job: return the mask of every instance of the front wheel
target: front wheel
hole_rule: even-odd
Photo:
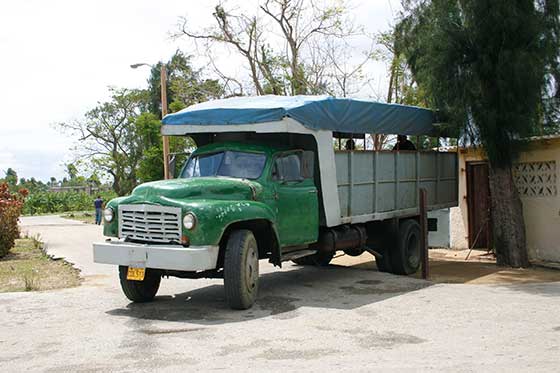
[[[152,301],[156,294],[159,288],[161,280],[161,276],[159,272],[151,269],[146,269],[144,280],[140,281],[128,280],[127,278],[128,266],[119,266],[119,275],[121,287],[126,297],[130,300],[134,302],[140,303]]]
[[[224,284],[226,300],[231,308],[242,310],[250,308],[254,303],[257,297],[259,276],[258,249],[256,241],[252,232],[248,230],[238,230],[231,233],[227,242],[224,261]]]

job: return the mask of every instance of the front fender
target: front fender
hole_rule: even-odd
[[[218,245],[226,228],[232,224],[245,221],[261,219],[266,220],[270,222],[276,235],[277,235],[275,223],[276,216],[273,210],[267,205],[261,202],[255,201],[222,201],[202,200],[200,201],[189,201],[184,208],[184,213],[193,212],[197,218],[197,223],[194,229],[190,230],[183,229],[183,234],[187,236],[192,245]]]

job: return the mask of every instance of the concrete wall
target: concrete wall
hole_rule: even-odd
[[[528,195],[521,193],[526,227],[527,243],[531,260],[536,260],[556,262],[560,262],[560,198],[556,184],[560,178],[558,174],[560,167],[560,138],[550,138],[548,139],[540,139],[532,141],[520,155],[518,162],[524,164],[535,162],[555,162],[556,170],[548,184],[554,184],[554,193],[535,193]],[[468,210],[466,196],[466,162],[484,160],[485,156],[481,151],[472,149],[464,150],[460,151],[459,162],[459,207],[452,208],[450,212],[451,238],[451,247],[464,249],[468,247]],[[526,185],[539,185],[538,181],[534,181],[531,177],[526,180]]]
[[[531,259],[547,261],[560,262],[560,197],[556,190],[556,195],[542,196],[522,196],[527,238],[527,243]],[[552,141],[542,141],[532,144],[529,149],[521,153],[519,161],[524,163],[531,162],[545,162],[556,161],[556,171],[554,177],[555,184],[559,180],[558,173],[558,169],[560,166],[560,141],[554,140]]]
[[[450,209],[442,209],[428,212],[428,218],[433,218],[437,219],[437,231],[429,232],[428,235],[428,243],[429,247],[440,248],[450,248]]]

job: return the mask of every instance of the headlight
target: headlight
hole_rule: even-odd
[[[183,219],[183,225],[187,230],[191,230],[195,227],[196,223],[196,216],[192,213],[190,212],[186,214]]]
[[[103,212],[104,220],[109,223],[110,222],[112,221],[114,216],[114,212],[112,208],[105,208]]]

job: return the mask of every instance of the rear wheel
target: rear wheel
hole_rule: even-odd
[[[248,230],[238,230],[231,233],[228,240],[225,253],[224,264],[224,284],[226,299],[231,308],[243,310],[251,307],[257,298],[259,274],[258,253],[258,247],[254,236],[252,232]]]
[[[146,269],[144,280],[142,281],[127,280],[128,266],[119,266],[119,277],[122,290],[126,297],[131,301],[139,303],[152,301],[156,294],[160,286],[161,278],[159,271],[151,269]]]
[[[334,256],[334,252],[318,252],[315,254],[296,259],[292,260],[295,264],[301,265],[328,266]]]
[[[419,223],[413,219],[408,219],[401,222],[399,226],[399,233],[397,239],[397,246],[391,254],[391,263],[394,274],[407,275],[415,273],[419,269],[421,260],[421,253],[420,246],[421,232]]]

